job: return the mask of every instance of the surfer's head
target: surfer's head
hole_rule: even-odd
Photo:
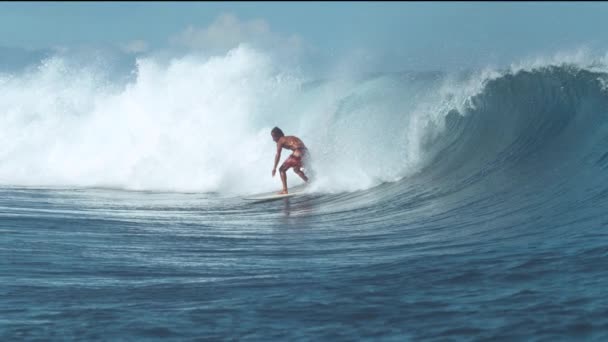
[[[283,131],[279,128],[278,127],[274,127],[271,132],[271,135],[273,139],[275,142],[279,140],[280,138],[284,136],[284,135]]]

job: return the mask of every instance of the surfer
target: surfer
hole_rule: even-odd
[[[286,172],[289,168],[293,168],[294,172],[302,178],[306,182],[308,182],[308,178],[301,169],[304,165],[304,159],[308,160],[309,154],[307,149],[303,142],[298,137],[292,136],[285,136],[282,130],[278,127],[274,127],[271,132],[272,139],[277,143],[277,150],[274,162],[274,166],[272,172],[272,176],[275,176],[278,163],[280,159],[281,152],[283,148],[294,151],[284,162],[279,169],[283,190],[277,194],[288,194],[286,178]]]

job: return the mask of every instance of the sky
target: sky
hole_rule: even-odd
[[[355,56],[375,67],[391,70],[416,68],[467,67],[475,65],[508,63],[518,58],[586,48],[608,52],[608,2],[118,2],[0,2],[0,53],[7,55],[16,51],[70,48],[85,46],[110,46],[128,53],[143,53],[170,48],[225,50],[242,41],[252,41],[265,48],[276,48],[319,55],[328,59]]]

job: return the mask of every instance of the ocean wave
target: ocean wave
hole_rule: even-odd
[[[380,73],[319,80],[279,67],[269,54],[241,45],[225,55],[206,57],[189,55],[162,61],[149,57],[139,59],[133,77],[118,81],[104,73],[103,64],[72,63],[59,55],[48,59],[37,68],[0,78],[0,183],[7,186],[99,187],[126,189],[239,194],[272,190],[279,186],[278,178],[269,177],[275,150],[269,132],[271,127],[280,126],[286,133],[300,136],[311,150],[315,179],[310,189],[315,192],[338,193],[371,189],[385,183],[402,183],[424,174],[469,180],[502,168],[515,168],[533,160],[542,170],[579,155],[600,164],[606,152],[597,147],[605,139],[606,75],[596,67],[567,63],[520,65],[507,70],[488,69],[470,73],[420,72]],[[300,179],[289,173],[289,185],[299,185]]]

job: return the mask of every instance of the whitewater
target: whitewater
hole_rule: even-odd
[[[162,338],[176,340],[356,340],[605,340],[608,336],[608,300],[604,293],[608,283],[608,73],[606,56],[570,55],[515,61],[509,66],[460,71],[336,72],[320,77],[277,61],[274,55],[244,44],[222,55],[187,54],[172,58],[140,57],[128,74],[114,75],[103,61],[76,62],[64,56],[52,56],[24,70],[0,73],[0,318],[0,335],[3,340],[42,339],[133,340]],[[243,201],[243,195],[280,189],[280,179],[271,177],[275,147],[269,132],[275,126],[302,139],[310,150],[314,177],[305,195],[261,204]],[[288,185],[300,185],[302,180],[289,170]]]

